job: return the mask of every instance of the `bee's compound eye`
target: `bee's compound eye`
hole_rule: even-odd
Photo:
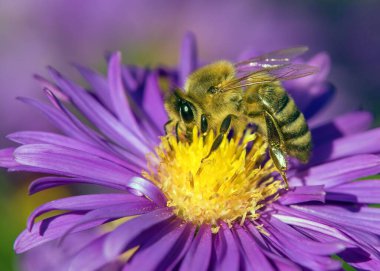
[[[192,110],[190,106],[187,102],[183,102],[180,106],[179,110],[181,117],[182,118],[184,122],[189,123],[193,121],[194,119],[194,115]]]
[[[208,128],[208,124],[207,119],[205,114],[202,114],[201,119],[201,131],[202,133],[206,133]]]

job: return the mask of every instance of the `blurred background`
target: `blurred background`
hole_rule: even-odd
[[[225,1],[215,0],[207,1],[89,0],[76,1],[72,0],[37,0],[33,1],[21,0],[16,1],[2,0],[0,4],[0,148],[12,144],[4,138],[6,134],[19,130],[52,130],[46,119],[33,109],[15,100],[16,96],[42,97],[41,89],[32,77],[35,73],[47,75],[45,68],[49,64],[74,79],[80,80],[70,63],[79,63],[105,71],[104,57],[106,51],[122,50],[124,63],[152,66],[163,64],[172,66],[177,65],[181,41],[186,31],[192,31],[197,36],[199,56],[203,63],[218,59],[235,59],[246,50],[266,51],[300,45],[309,45],[310,55],[324,50],[330,54],[332,61],[330,79],[337,88],[337,96],[334,103],[330,104],[329,111],[335,113],[360,108],[372,111],[378,124],[380,113],[380,34],[380,0],[345,1],[272,0],[260,1],[253,0]],[[0,169],[0,212],[2,216],[0,223],[0,270],[18,270],[16,257],[12,249],[13,240],[24,227],[27,215],[41,203],[71,193],[65,188],[31,197],[27,197],[27,186],[34,176],[9,174]]]

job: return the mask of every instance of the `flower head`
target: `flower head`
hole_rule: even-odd
[[[1,150],[0,164],[12,171],[20,170],[45,173],[49,175],[36,180],[30,185],[30,194],[56,186],[77,183],[95,184],[116,190],[106,193],[82,195],[60,199],[42,205],[31,214],[27,228],[16,240],[15,251],[21,253],[53,239],[63,244],[73,233],[97,227],[104,231],[68,259],[71,270],[96,270],[110,263],[118,262],[129,270],[325,270],[339,270],[340,262],[329,257],[336,255],[358,268],[376,270],[380,263],[378,244],[380,212],[366,204],[379,202],[380,183],[376,180],[354,181],[380,172],[379,144],[380,130],[368,130],[372,118],[367,112],[353,112],[340,116],[325,124],[311,127],[314,141],[313,157],[308,165],[299,165],[294,160],[288,174],[290,189],[285,191],[275,173],[271,159],[266,158],[266,144],[264,136],[248,132],[235,139],[224,138],[220,148],[205,158],[211,147],[214,135],[201,136],[194,130],[192,143],[177,141],[175,135],[163,137],[163,128],[166,118],[160,86],[175,85],[197,66],[194,56],[193,37],[187,36],[180,70],[160,69],[148,70],[121,65],[118,52],[110,57],[107,78],[83,67],[77,67],[91,86],[89,92],[50,68],[53,84],[39,77],[53,106],[23,98],[22,100],[39,108],[61,129],[64,135],[40,132],[20,132],[8,137],[22,146]],[[285,86],[307,118],[313,117],[330,98],[334,90],[326,80],[329,59],[324,53],[308,61],[323,68],[321,74],[290,83]],[[35,222],[36,217],[53,210],[63,210],[67,212]],[[72,104],[85,120],[81,120],[67,108],[66,104]],[[110,229],[104,230],[104,225],[126,218]]]
[[[255,219],[259,216],[258,211],[263,205],[265,200],[274,196],[278,192],[281,182],[273,180],[272,174],[275,170],[272,161],[268,161],[262,166],[263,159],[266,155],[266,145],[260,135],[248,133],[239,138],[229,140],[225,137],[219,148],[206,159],[214,141],[213,132],[204,138],[199,135],[196,127],[193,132],[193,138],[191,143],[178,142],[174,136],[169,136],[156,150],[157,155],[149,174],[143,173],[147,178],[157,185],[167,198],[167,206],[172,207],[175,214],[179,217],[198,226],[205,224],[211,225],[216,233],[219,228],[218,222],[222,220],[231,226],[237,219],[241,219],[241,225],[246,217]],[[254,141],[254,146],[247,151],[247,145]]]

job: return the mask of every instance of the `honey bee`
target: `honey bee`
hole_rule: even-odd
[[[224,136],[233,128],[234,134],[242,133],[250,123],[257,125],[259,132],[267,138],[269,154],[288,188],[286,173],[288,166],[287,155],[294,157],[305,163],[309,160],[312,148],[312,141],[311,134],[305,119],[293,100],[281,84],[281,81],[294,79],[310,75],[318,71],[318,68],[302,64],[292,63],[292,59],[307,51],[306,46],[275,51],[234,64],[228,61],[218,61],[200,68],[194,72],[188,77],[183,90],[177,89],[170,94],[165,100],[165,107],[170,119],[164,126],[166,133],[174,130],[178,140],[190,140],[193,128],[196,125],[201,133],[205,135],[211,130],[217,134],[210,150],[210,154],[218,148]]]

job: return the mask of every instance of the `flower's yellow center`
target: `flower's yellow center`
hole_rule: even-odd
[[[163,192],[167,198],[167,205],[172,208],[177,215],[186,221],[199,225],[206,223],[213,226],[214,231],[218,230],[218,222],[223,221],[230,225],[236,221],[243,223],[246,218],[256,219],[260,216],[258,210],[262,208],[269,199],[275,199],[282,182],[273,179],[272,174],[275,170],[271,159],[264,163],[267,145],[259,134],[246,133],[242,136],[229,140],[225,137],[220,146],[208,157],[214,138],[213,133],[209,133],[206,137],[200,136],[194,128],[192,143],[184,142],[177,142],[176,137],[171,135],[162,138],[162,142],[156,149],[156,154],[148,155],[149,172],[143,172],[144,176],[154,182]]]

